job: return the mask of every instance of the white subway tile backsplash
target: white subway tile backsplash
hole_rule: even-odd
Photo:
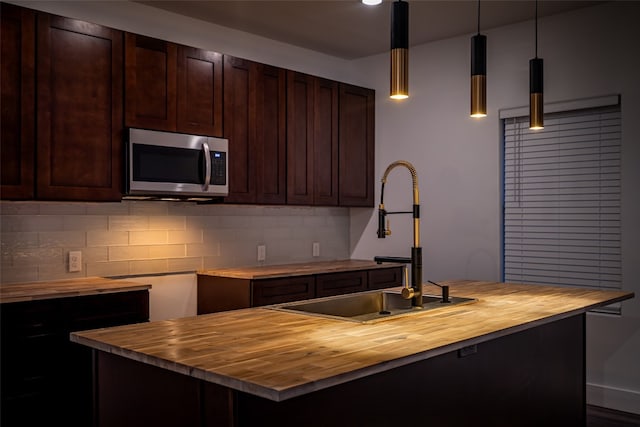
[[[186,230],[186,217],[182,216],[149,216],[149,230]]]
[[[129,215],[129,202],[114,202],[112,203],[86,203],[86,213],[90,215]]]
[[[129,261],[116,261],[112,262],[106,262],[86,263],[86,276],[98,276],[102,277],[121,276],[125,276],[130,274]]]
[[[115,215],[113,216],[109,216],[109,231],[128,231],[149,230],[149,216],[129,216]]]
[[[168,230],[168,244],[185,243],[203,243],[203,233],[202,229],[190,229],[186,230]]]
[[[46,231],[38,233],[39,247],[43,248],[48,247],[80,246],[84,247],[86,244],[86,233],[82,231]]]
[[[312,260],[311,245],[316,240],[322,245],[322,259],[343,259],[349,257],[349,210],[345,208],[315,207],[216,205],[201,205],[190,203],[126,201],[119,203],[1,202],[1,239],[0,277],[3,283],[8,283],[84,276],[121,276],[162,273],[259,264],[256,259],[257,244],[267,244],[267,264],[287,263]],[[83,271],[79,273],[67,273],[66,258],[69,250],[83,251]]]
[[[156,245],[167,244],[168,240],[168,232],[165,230],[154,230],[150,231],[130,231],[129,236],[129,245]]]
[[[130,274],[134,275],[141,274],[152,274],[163,273],[168,271],[168,261],[165,259],[161,259],[157,260],[135,260],[129,262],[129,268]]]
[[[129,233],[126,231],[89,231],[86,233],[87,237],[87,247],[100,246],[127,245],[129,242]]]
[[[82,203],[70,203],[48,202],[44,202],[40,204],[40,215],[82,215],[86,213],[86,205]]]
[[[63,230],[107,230],[109,225],[108,216],[104,215],[68,215],[63,217]]]
[[[168,266],[168,271],[176,272],[195,271],[201,270],[203,267],[203,257],[186,257],[184,258],[170,258],[167,260]]]

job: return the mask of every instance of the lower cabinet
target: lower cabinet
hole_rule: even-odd
[[[69,341],[70,332],[149,321],[149,292],[144,290],[117,293],[2,304],[0,309],[1,331],[1,416],[0,423],[3,427],[56,425],[73,426],[91,426],[93,417],[92,368],[91,350]]]
[[[402,286],[402,267],[394,267],[332,273],[317,274],[266,279],[243,279],[199,274],[197,280],[197,313],[202,314],[244,308],[284,303],[320,297],[325,297],[363,291]]]

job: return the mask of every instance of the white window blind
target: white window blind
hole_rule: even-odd
[[[504,281],[511,282],[580,286],[604,289],[620,289],[622,284],[620,211],[621,205],[621,120],[620,105],[546,114],[544,130],[532,131],[528,129],[528,116],[504,119],[504,254]]]

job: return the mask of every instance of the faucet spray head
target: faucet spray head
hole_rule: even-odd
[[[377,232],[378,238],[385,238],[387,234],[387,231],[385,225],[386,211],[383,204],[380,204],[379,210],[378,213],[378,228]]]

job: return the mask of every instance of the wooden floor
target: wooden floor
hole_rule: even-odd
[[[600,407],[588,405],[587,408],[587,427],[640,427],[640,415],[617,411]]]

